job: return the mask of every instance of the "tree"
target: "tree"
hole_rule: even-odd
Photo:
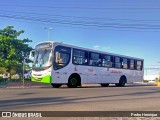
[[[21,64],[22,67],[22,64],[23,58],[27,59],[29,55],[29,53],[32,49],[27,43],[32,41],[27,38],[25,39],[19,39],[18,36],[25,32],[22,30],[19,31],[15,30],[13,26],[8,26],[2,30],[0,28],[0,67],[6,68],[6,70],[9,74],[8,75],[10,79],[11,77],[11,71],[15,70],[15,68]],[[21,55],[24,54],[23,56]]]
[[[6,72],[6,68],[4,67],[0,67],[0,74],[4,74]]]

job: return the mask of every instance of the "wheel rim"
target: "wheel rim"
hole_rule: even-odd
[[[70,82],[72,86],[73,85],[76,85],[77,83],[77,79],[76,78],[72,78]]]

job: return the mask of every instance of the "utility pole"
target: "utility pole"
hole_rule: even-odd
[[[54,28],[43,28],[48,30],[48,41],[50,41],[50,31]]]
[[[160,70],[159,73],[159,77],[158,82],[160,82]],[[160,61],[159,61],[156,63],[160,63]]]
[[[22,86],[24,87],[24,63],[25,61],[24,56],[24,52],[22,50],[22,54],[23,62],[22,60],[23,68],[23,82]]]

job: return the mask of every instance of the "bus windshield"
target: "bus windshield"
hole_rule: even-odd
[[[51,66],[52,62],[51,61],[51,51],[52,50],[48,49],[43,50],[45,49],[41,50],[36,50],[35,53],[35,58],[34,56],[35,59],[33,63],[33,67],[38,68],[42,68],[40,67],[44,68],[42,67],[47,67]]]

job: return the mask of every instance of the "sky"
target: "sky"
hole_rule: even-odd
[[[19,38],[30,38],[33,42],[29,45],[33,47],[38,43],[45,41],[55,41],[87,48],[119,54],[140,58],[144,59],[144,67],[155,67],[160,66],[160,4],[159,0],[105,0],[22,0],[0,0],[0,30],[8,26],[13,26],[17,30],[24,30],[25,32]],[[47,37],[49,32],[49,38]]]

